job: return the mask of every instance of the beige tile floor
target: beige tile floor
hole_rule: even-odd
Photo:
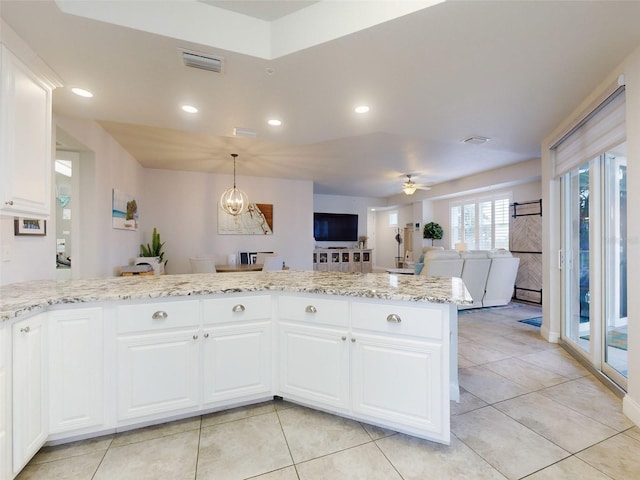
[[[402,479],[406,480],[451,479],[631,479],[640,478],[640,430],[621,413],[621,402],[563,350],[540,339],[537,328],[516,321],[541,315],[535,307],[514,305],[510,308],[476,310],[459,316],[459,361],[462,398],[458,404],[452,402],[451,446],[441,445],[279,401],[269,402],[70,444],[43,448],[23,471],[18,479],[85,480],[188,480],[220,479],[297,480]]]

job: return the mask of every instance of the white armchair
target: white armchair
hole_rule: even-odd
[[[475,308],[483,307],[483,301],[491,260],[488,255],[490,253],[486,251],[472,251],[463,251],[459,254],[464,261],[461,278],[462,278],[473,300],[473,304],[469,305],[460,305],[458,309]]]
[[[483,306],[488,307],[492,306],[505,305],[509,303],[513,295],[514,286],[520,259],[512,256],[511,251],[500,249],[487,252],[491,262],[487,279],[483,301]]]

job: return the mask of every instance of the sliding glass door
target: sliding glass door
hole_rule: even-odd
[[[627,229],[626,152],[622,145],[617,151],[604,154],[604,220],[604,257],[605,261],[604,278],[605,285],[604,294],[604,320],[603,371],[618,383],[626,383],[628,359],[627,350]]]
[[[587,353],[591,352],[591,324],[590,257],[590,204],[591,180],[593,168],[593,162],[589,162],[570,172],[563,177],[563,223],[564,227],[563,238],[564,247],[563,251],[564,291],[564,322],[563,335],[571,344]]]
[[[562,337],[566,344],[621,386],[626,389],[627,363],[627,273],[626,222],[627,214],[626,191],[626,145],[623,144],[563,175],[561,179],[562,203],[562,249],[561,256],[563,299],[563,318]]]

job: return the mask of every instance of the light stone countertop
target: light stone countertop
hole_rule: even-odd
[[[459,304],[471,304],[472,300],[461,278],[436,277],[372,273],[368,274],[306,271],[222,273],[114,277],[110,278],[58,281],[34,281],[12,284],[0,287],[0,323],[55,305],[77,303],[128,300],[141,300],[158,298],[266,291],[320,294],[402,301]]]

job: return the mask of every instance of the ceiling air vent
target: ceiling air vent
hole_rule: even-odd
[[[223,62],[221,58],[217,58],[200,54],[197,54],[183,51],[182,53],[183,59],[185,66],[192,67],[215,72],[219,74],[222,70]]]
[[[484,144],[490,141],[491,139],[487,137],[479,136],[471,136],[461,140],[461,143],[479,145]]]

